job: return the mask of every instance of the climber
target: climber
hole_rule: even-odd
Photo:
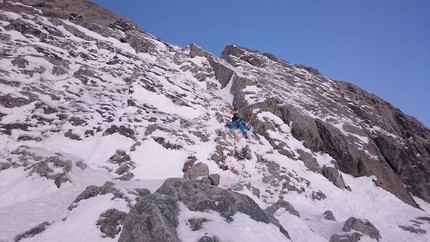
[[[235,110],[233,110],[232,113],[232,121],[225,124],[224,128],[235,129],[240,129],[245,139],[248,139],[245,122],[243,119],[243,115],[239,113]]]

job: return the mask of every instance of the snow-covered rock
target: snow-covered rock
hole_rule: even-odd
[[[169,178],[191,178],[214,186],[204,185],[205,189],[223,190],[233,197],[245,195],[269,215],[270,222],[251,219],[243,213],[228,214],[229,219],[219,215],[231,210],[216,210],[210,206],[196,210],[189,204],[174,200],[174,205],[180,209],[175,219],[179,221],[174,231],[183,242],[217,238],[221,241],[288,241],[286,234],[294,241],[328,241],[337,236],[370,241],[426,241],[430,225],[430,131],[412,117],[407,116],[387,102],[349,83],[330,80],[313,68],[291,64],[272,55],[233,45],[227,46],[220,58],[193,44],[183,48],[166,42],[140,29],[131,21],[116,15],[86,0],[52,1],[30,0],[9,0],[0,3],[0,241],[117,241],[127,214],[147,196],[152,195]],[[251,127],[248,141],[237,131],[224,129],[232,109],[238,109]],[[343,226],[349,218],[370,222],[380,232],[377,237],[353,228],[352,232]],[[206,220],[195,219],[204,209]]]

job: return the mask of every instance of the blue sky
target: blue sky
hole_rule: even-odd
[[[170,43],[184,47],[191,43],[195,43],[218,57],[226,45],[234,44],[263,52],[270,52],[279,58],[294,64],[301,64],[314,67],[330,79],[346,81],[355,84],[368,92],[373,93],[392,104],[408,115],[413,116],[430,128],[430,0],[353,0],[349,1],[339,0],[308,0],[304,1],[272,0],[221,0],[215,1],[193,0],[180,1],[170,0],[129,0],[125,1],[111,0],[92,0],[97,4],[134,21],[142,29]]]

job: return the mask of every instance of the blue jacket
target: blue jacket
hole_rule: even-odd
[[[247,135],[246,127],[244,123],[240,118],[238,113],[237,113],[233,115],[231,124],[227,126],[230,129],[235,129],[239,128],[244,135]]]

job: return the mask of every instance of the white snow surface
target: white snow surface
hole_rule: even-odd
[[[69,209],[78,195],[91,185],[101,186],[107,181],[113,182],[134,204],[136,197],[132,192],[137,188],[146,188],[153,192],[169,177],[183,177],[182,169],[187,157],[192,156],[209,166],[210,173],[221,175],[220,186],[225,185],[225,189],[232,189],[247,183],[260,190],[259,198],[244,186],[238,192],[248,195],[264,210],[280,198],[291,203],[301,216],[295,216],[283,209],[278,210],[275,215],[294,241],[329,241],[331,235],[341,233],[344,222],[350,217],[369,220],[381,233],[381,241],[429,241],[430,223],[417,217],[430,217],[430,204],[416,198],[423,210],[411,207],[391,194],[373,184],[372,177],[355,178],[346,174],[341,174],[351,191],[339,189],[321,174],[308,170],[301,160],[289,158],[275,150],[264,137],[252,133],[249,141],[244,140],[238,132],[225,130],[222,122],[217,118],[219,114],[226,122],[229,118],[233,97],[230,93],[231,83],[222,90],[214,77],[208,76],[205,81],[201,81],[191,73],[183,70],[186,66],[204,69],[209,65],[204,58],[189,58],[184,50],[169,45],[148,35],[147,40],[156,46],[157,52],[149,54],[137,54],[129,45],[112,38],[107,38],[69,22],[64,21],[89,36],[107,44],[124,54],[117,57],[123,60],[122,64],[106,65],[113,57],[112,53],[98,47],[96,41],[84,40],[73,35],[63,28],[59,28],[79,53],[98,53],[96,57],[84,61],[80,56],[72,57],[61,49],[49,44],[36,41],[34,36],[24,36],[15,31],[6,31],[3,21],[0,27],[2,33],[21,43],[14,51],[15,56],[25,56],[30,70],[43,67],[47,70],[42,73],[35,72],[31,77],[25,74],[8,59],[0,59],[0,75],[3,80],[20,82],[22,86],[37,83],[53,88],[62,98],[54,101],[48,94],[40,94],[44,103],[53,108],[64,107],[68,115],[81,117],[88,122],[85,126],[75,126],[60,120],[53,114],[39,113],[43,118],[53,120],[50,124],[29,127],[27,131],[14,128],[10,134],[0,134],[0,163],[17,161],[18,154],[13,151],[24,148],[34,153],[25,162],[37,164],[36,156],[49,157],[59,154],[72,163],[72,169],[67,174],[69,181],[57,187],[52,180],[29,172],[30,168],[18,165],[0,171],[0,242],[15,241],[16,237],[44,222],[49,223],[45,231],[32,237],[22,238],[22,242],[118,241],[119,235],[114,238],[105,237],[96,223],[102,213],[111,207],[127,213],[130,209],[125,199],[113,198],[112,194],[102,195],[79,201],[74,209]],[[177,231],[178,236],[182,241],[195,242],[204,235],[215,235],[222,241],[288,241],[274,225],[254,221],[244,214],[238,213],[233,216],[233,222],[229,223],[213,210],[206,213],[191,211],[183,204],[179,203],[181,211]],[[278,131],[269,133],[271,137],[285,142],[292,153],[296,154],[299,149],[313,154],[320,166],[332,166],[329,154],[314,154],[292,136],[290,126],[271,113],[262,112],[257,115],[258,119],[269,121],[278,126]],[[220,133],[225,133],[231,149],[236,142],[237,151],[247,146],[253,151],[251,160],[237,160],[226,153],[226,163],[238,170],[238,174],[222,170],[211,158],[217,144],[215,140]],[[31,103],[20,107],[8,108],[0,106],[2,124],[24,122],[37,124],[38,120],[32,117],[35,104]],[[106,162],[118,150],[125,150],[135,165],[131,171],[135,176],[129,181],[118,180],[119,175],[114,172],[119,166]],[[58,75],[52,74],[53,65],[35,50],[35,46],[43,46],[70,62],[69,67],[65,74]],[[268,173],[267,166],[258,160],[256,154],[263,160],[277,163],[282,173],[288,175],[293,179],[277,181],[278,186],[262,181]],[[130,124],[137,137],[131,138],[118,134],[104,135],[100,131],[91,136],[85,137],[86,130],[106,129],[111,125]],[[85,64],[95,66],[95,73],[84,87],[72,74]],[[134,74],[137,66],[146,71],[144,79],[151,84],[154,90],[148,90],[143,82],[124,83],[123,79]],[[196,216],[208,219],[201,230],[192,231],[186,221]],[[305,95],[293,92],[284,99],[294,104],[310,102]],[[8,85],[0,84],[0,94],[28,98]],[[261,100],[260,88],[249,86],[246,90],[250,102]],[[167,149],[154,140],[161,137],[169,143],[180,145],[179,149]],[[104,114],[97,112],[104,105],[110,107],[111,123],[106,122]],[[409,232],[398,226],[426,229],[427,234]],[[82,139],[74,140],[63,136],[70,129]],[[326,210],[332,211],[337,221],[323,219]],[[287,183],[301,189],[289,191],[282,190],[282,184]],[[179,51],[183,51],[182,64],[173,61]],[[327,197],[320,200],[311,198],[314,193],[322,193]],[[24,134],[41,140],[17,140]],[[158,128],[146,135],[149,125],[157,124]],[[17,14],[5,13],[11,19],[21,18]],[[76,164],[82,161],[88,166],[81,170]],[[133,100],[137,106],[126,106],[127,100]],[[376,241],[364,235],[360,241]],[[207,136],[206,140],[195,134],[199,132]],[[10,48],[2,41],[0,48]],[[41,18],[48,25],[53,26],[47,19]],[[53,173],[60,172],[60,168],[54,168]],[[126,55],[133,56],[133,60],[126,59]],[[134,150],[129,148],[139,141]],[[155,117],[156,121],[149,121],[149,117]],[[362,143],[368,141],[357,136]],[[332,87],[325,83],[327,91]],[[27,22],[35,24],[30,18]]]

